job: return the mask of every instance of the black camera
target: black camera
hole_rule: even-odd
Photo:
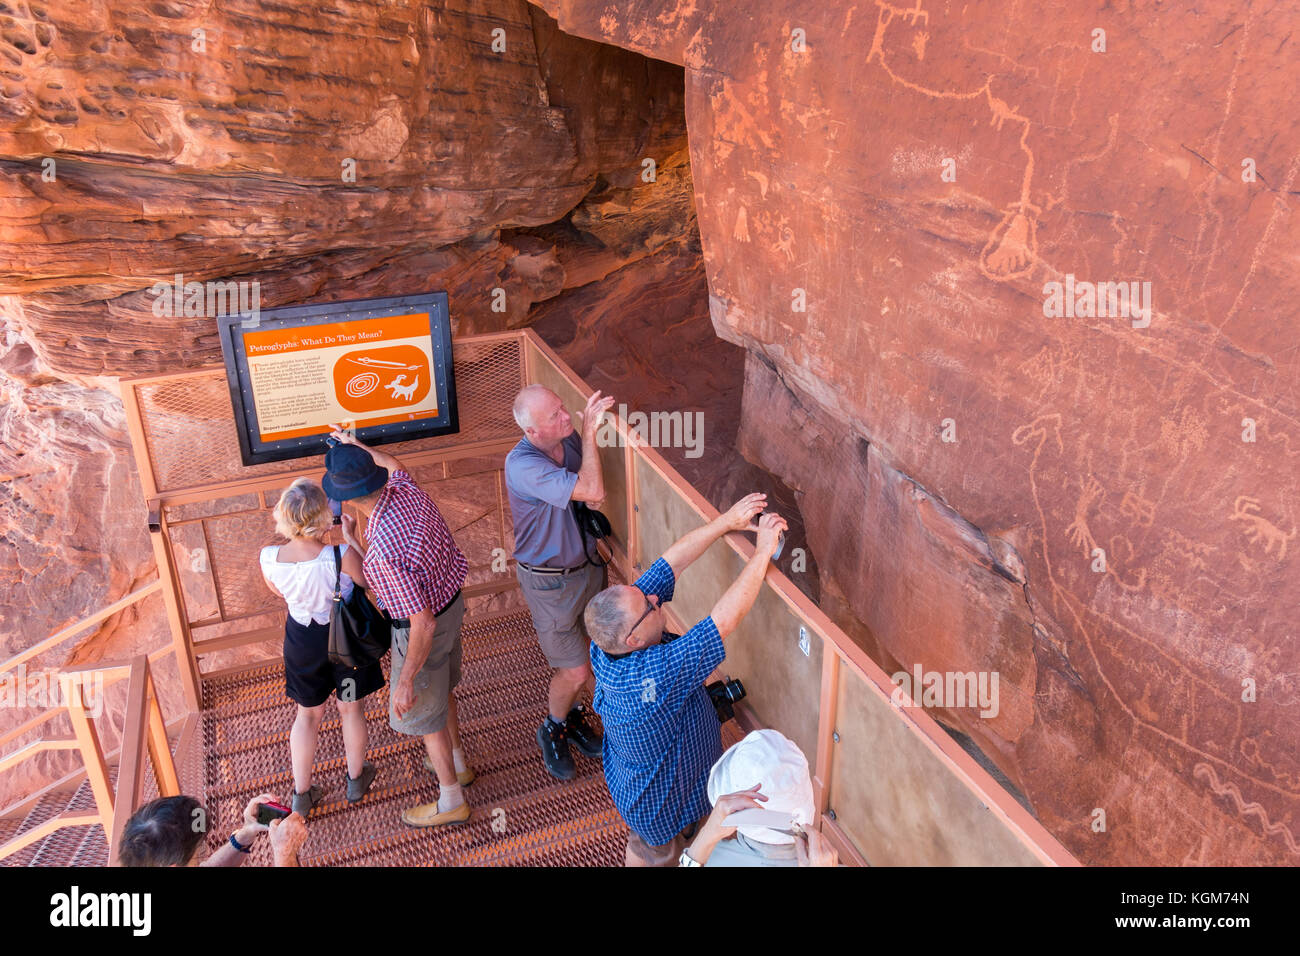
[[[721,724],[734,718],[734,704],[746,697],[746,692],[740,680],[716,681],[705,686]]]

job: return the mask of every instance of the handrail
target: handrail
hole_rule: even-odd
[[[111,824],[105,831],[108,841],[110,865],[114,865],[125,825],[140,804],[144,775],[144,764],[146,755],[152,763],[160,797],[178,795],[180,790],[174,763],[170,752],[148,660],[145,655],[139,655],[131,661],[126,715],[123,733],[122,758],[120,763]]]
[[[62,629],[34,645],[14,655],[0,666],[0,672],[6,672],[66,640],[90,626],[98,623],[136,603],[163,587],[163,581],[160,577],[142,588],[136,590],[88,616]]]
[[[115,857],[123,827],[140,802],[145,758],[151,762],[160,796],[179,795],[179,783],[147,654],[139,654],[128,662],[78,666],[62,672],[59,677],[64,705],[73,726],[75,737],[36,741],[0,760],[0,772],[36,753],[52,749],[79,749],[96,804],[96,813],[64,813],[0,845],[0,860],[63,827],[98,824],[104,829],[111,860]],[[82,691],[86,674],[103,675],[103,687],[126,676],[128,680],[126,716],[120,752],[119,775],[116,790],[111,789],[108,766],[93,719],[87,712]],[[39,722],[28,721],[24,728],[30,729]]]
[[[101,823],[111,818],[108,767],[93,720],[87,713],[82,691],[86,674],[101,674],[100,687],[106,687],[128,673],[130,665],[102,662],[39,671],[39,675],[58,679],[63,706],[55,704],[0,736],[1,747],[41,727],[63,711],[68,714],[74,733],[73,737],[39,738],[0,758],[0,774],[40,753],[56,750],[79,750],[82,757],[82,770],[65,776],[61,782],[69,781],[84,771],[91,784],[97,804],[97,814],[63,814],[0,846],[0,859],[9,856],[43,836],[62,827]],[[0,666],[0,674],[20,670],[19,680],[29,679],[24,669],[26,662],[161,590],[165,583],[161,577],[61,629],[35,644],[13,655]]]

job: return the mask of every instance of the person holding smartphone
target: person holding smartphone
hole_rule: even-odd
[[[624,864],[631,866],[673,866],[710,811],[705,787],[709,770],[722,754],[720,721],[704,681],[725,660],[724,639],[734,633],[756,600],[786,521],[775,513],[761,514],[753,556],[706,616],[681,635],[671,634],[664,606],[672,600],[678,576],[726,533],[753,530],[750,522],[764,511],[767,496],[756,492],[741,499],[726,512],[680,538],[631,585],[610,586],[590,601],[583,615],[592,640],[590,655],[596,682],[594,708],[604,723],[604,775],[613,802],[630,829]]]
[[[324,541],[332,525],[331,507],[324,490],[308,478],[295,480],[282,494],[273,511],[277,531],[288,543],[264,547],[259,559],[266,586],[288,604],[283,648],[287,696],[298,705],[289,740],[294,786],[292,809],[306,818],[323,797],[322,788],[312,782],[313,764],[327,700],[336,694],[347,766],[346,797],[350,804],[363,799],[376,775],[376,768],[365,759],[368,741],[363,699],[386,684],[379,661],[353,670],[329,659],[329,627],[336,581],[343,599],[348,600],[354,587],[366,587],[360,551],[349,523],[344,524],[344,536],[352,542],[337,549]],[[341,566],[335,564],[335,553],[339,553]]]
[[[274,867],[295,867],[299,865],[298,853],[308,837],[304,817],[279,805],[274,795],[266,793],[254,797],[244,808],[241,826],[215,851],[207,853],[204,839],[207,833],[208,814],[198,800],[184,795],[158,798],[144,805],[129,818],[123,830],[118,851],[118,865],[136,867],[200,866],[207,867],[238,867],[247,860],[257,839],[264,834],[269,834]]]

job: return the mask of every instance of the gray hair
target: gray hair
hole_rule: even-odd
[[[532,416],[532,405],[535,398],[545,393],[550,393],[552,390],[541,384],[530,384],[521,389],[517,394],[512,409],[514,419],[519,427],[525,431],[535,425]]]
[[[623,607],[619,587],[615,585],[605,589],[592,598],[585,609],[583,617],[588,635],[601,648],[611,654],[624,653],[627,649],[622,643],[630,620]]]

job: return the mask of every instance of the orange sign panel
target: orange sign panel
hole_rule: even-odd
[[[429,393],[431,380],[429,364],[426,353],[411,345],[400,345],[386,348],[359,350],[346,353],[334,364],[333,375],[335,393],[340,404],[351,412],[364,413],[390,409],[399,404],[418,404]]]
[[[332,423],[349,423],[356,428],[439,416],[428,313],[381,317],[245,333],[244,339],[251,387],[260,438],[264,442],[328,433]]]

